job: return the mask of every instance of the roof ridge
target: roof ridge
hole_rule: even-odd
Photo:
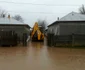
[[[73,11],[65,15],[61,18],[60,19],[60,20],[65,17],[72,13],[77,13]]]
[[[74,13],[73,11],[69,13],[61,18],[60,17],[60,21],[67,20],[85,20],[85,15],[75,12]]]

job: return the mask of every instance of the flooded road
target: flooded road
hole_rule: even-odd
[[[0,47],[0,70],[85,70],[85,49],[76,49],[64,48],[48,47],[41,42],[33,42],[31,43],[32,42],[28,43],[28,47],[19,46],[15,47]]]

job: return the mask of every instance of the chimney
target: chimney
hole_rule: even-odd
[[[2,17],[5,18],[5,14],[3,14]]]
[[[59,17],[56,19],[59,20]]]
[[[10,15],[8,15],[9,20],[10,19]]]

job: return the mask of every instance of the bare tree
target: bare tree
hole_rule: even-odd
[[[24,22],[23,18],[19,15],[15,15],[13,18],[17,20],[17,21]]]
[[[85,8],[83,4],[79,9],[79,11],[81,14],[85,14]]]
[[[7,13],[8,12],[0,8],[0,17],[5,17]]]
[[[40,28],[41,32],[44,32],[47,27],[47,22],[44,20],[38,20],[38,24]]]

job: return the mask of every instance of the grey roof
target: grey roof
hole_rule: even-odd
[[[85,15],[79,13],[73,12],[70,13],[60,19],[59,21],[81,21],[85,20]]]
[[[48,26],[48,27],[52,25],[58,23],[63,22],[67,23],[65,22],[85,22],[85,15],[79,13],[73,12],[70,13],[58,20],[49,25]]]
[[[26,25],[30,27],[29,25],[16,20],[14,18],[10,18],[10,19],[6,17],[4,18],[0,18],[0,26],[2,23],[2,25],[6,24],[7,25]]]
[[[10,18],[0,18],[0,24],[25,24],[12,18],[8,19]]]

